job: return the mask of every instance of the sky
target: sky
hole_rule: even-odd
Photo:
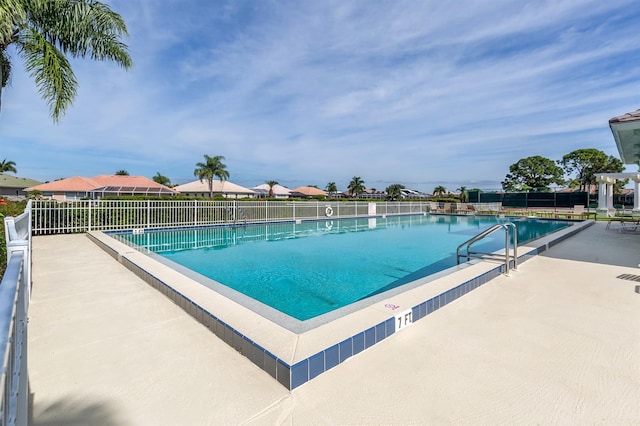
[[[266,0],[106,0],[109,6],[124,17],[130,35],[125,40],[135,65],[128,72],[111,63],[77,59],[71,61],[79,86],[74,103],[56,125],[16,51],[9,49],[15,69],[9,86],[3,90],[0,117],[0,157],[16,162],[18,176],[48,181],[66,177],[111,174],[124,168],[132,175],[153,176],[159,172],[178,184],[194,181],[195,164],[207,156],[224,155],[230,181],[250,188],[271,179],[291,188],[308,184],[323,188],[332,181],[343,191],[354,176],[361,177],[366,187],[381,190],[394,183],[429,193],[440,184],[452,192],[460,186],[497,191],[513,163],[536,154],[556,161],[575,149],[594,148],[619,156],[607,120],[640,108],[640,11],[636,0],[434,1]],[[626,171],[637,172],[637,165],[627,165]]]

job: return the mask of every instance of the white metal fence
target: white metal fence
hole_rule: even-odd
[[[27,317],[31,280],[31,203],[29,203],[24,213],[15,218],[11,217],[5,218],[5,233],[7,248],[7,267],[0,284],[0,353],[2,357],[2,369],[0,377],[0,425],[28,425],[28,403],[29,399],[27,371]]]
[[[190,200],[186,201],[142,200],[84,200],[60,203],[46,200],[34,200],[32,204],[33,224],[33,235],[68,233],[78,233],[96,230],[107,230],[197,226],[233,223],[258,223],[317,219],[326,218],[345,218],[384,215],[415,214],[440,211],[444,203],[424,202],[366,202],[352,201],[346,202],[326,201],[255,201],[247,202]],[[499,210],[499,205],[488,205],[474,204],[476,212],[490,209]],[[446,203],[454,214],[460,205]]]

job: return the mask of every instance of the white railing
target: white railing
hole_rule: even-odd
[[[183,227],[202,226],[233,223],[260,223],[284,221],[309,220],[327,218],[347,218],[383,215],[418,214],[432,212],[435,202],[378,202],[356,201],[339,202],[335,201],[219,201],[193,200],[83,200],[60,203],[46,200],[32,200],[33,235],[68,233],[79,233],[96,230],[142,229],[170,227]],[[478,212],[497,212],[500,208],[500,203],[488,205],[484,204],[473,204]]]
[[[28,403],[29,399],[27,371],[27,317],[31,280],[31,203],[28,203],[25,212],[16,218],[11,217],[5,218],[5,233],[7,248],[7,267],[0,284],[0,352],[3,364],[0,379],[0,425],[26,425],[28,421]]]
[[[34,200],[32,205],[33,221],[33,231],[35,235],[44,234],[75,233],[96,230],[202,226],[231,223],[258,223],[317,219],[329,217],[335,218],[356,217],[375,215],[410,214],[428,212],[428,203],[406,202],[373,203],[365,202],[266,201],[248,202],[190,200],[186,201],[140,200],[85,200],[61,203],[53,201]]]

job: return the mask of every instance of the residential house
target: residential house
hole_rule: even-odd
[[[41,182],[32,179],[16,177],[16,176],[0,173],[0,196],[15,198],[23,198],[27,195],[25,189],[35,185],[39,185]]]
[[[252,198],[256,197],[256,193],[252,190],[233,183],[228,181],[213,180],[213,195],[218,196],[220,195],[226,198]],[[210,197],[210,192],[208,180],[197,180],[185,184],[176,186],[174,189],[181,194],[189,196],[200,197]]]
[[[39,191],[44,198],[50,198],[59,201],[72,201],[89,198],[92,199],[99,199],[106,196],[153,196],[153,197],[170,195],[171,196],[177,194],[174,190],[145,177],[141,176],[101,175],[90,178],[78,176],[59,180],[53,182],[32,186],[26,189],[28,191]]]
[[[291,190],[278,184],[273,186],[272,191],[272,198],[285,199],[290,197]],[[251,188],[256,194],[256,198],[265,198],[269,197],[270,188],[268,184],[265,183]]]
[[[303,187],[298,187],[290,191],[290,197],[305,198],[310,198],[316,196],[326,196],[327,192],[314,187],[307,186]]]

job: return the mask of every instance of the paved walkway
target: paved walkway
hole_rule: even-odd
[[[34,265],[29,337],[29,370],[33,404],[33,425],[64,425],[363,424],[639,424],[640,413],[640,283],[616,278],[623,273],[640,275],[640,236],[608,231],[599,223],[520,266],[510,277],[500,277],[291,392],[287,390],[98,248],[84,235],[35,237],[33,252]]]

